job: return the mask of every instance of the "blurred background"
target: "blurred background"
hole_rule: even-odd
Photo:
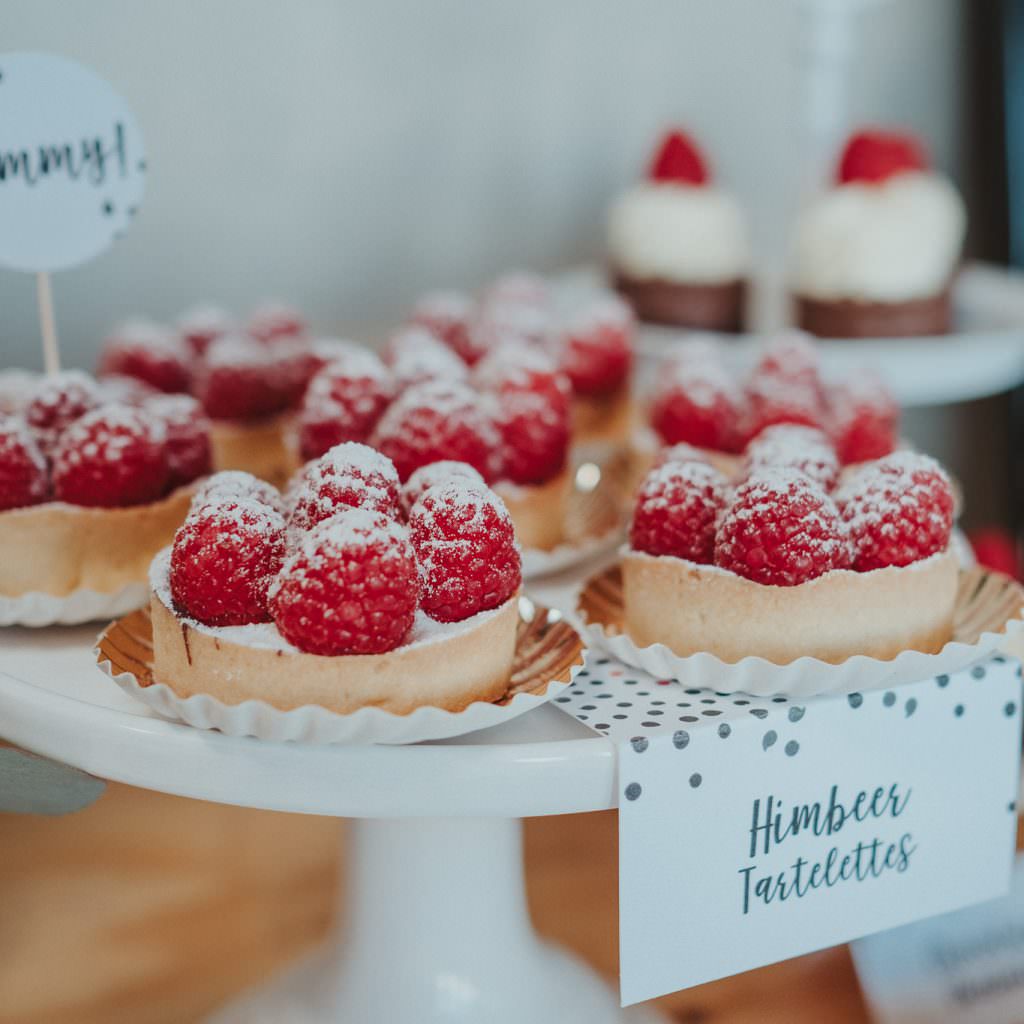
[[[4,51],[41,49],[78,59],[107,78],[134,108],[148,148],[147,194],[130,233],[92,264],[54,275],[54,295],[65,362],[91,368],[107,328],[132,313],[170,321],[188,306],[211,300],[241,313],[269,296],[295,303],[321,332],[373,338],[400,319],[417,293],[439,284],[471,289],[511,266],[550,272],[601,260],[607,203],[642,171],[659,131],[673,122],[686,126],[707,150],[716,175],[740,197],[750,215],[757,266],[766,281],[780,280],[794,210],[823,175],[840,139],[823,126],[821,104],[845,111],[846,128],[866,122],[908,127],[926,140],[934,162],[964,190],[970,212],[969,256],[997,262],[1024,258],[1024,143],[1015,104],[1024,100],[1024,5],[1010,0],[648,0],[639,5],[588,0],[379,0],[306,0],[292,4],[231,0],[143,4],[129,0],[0,0],[0,38]],[[0,905],[3,909],[0,1024],[187,1022],[321,937],[333,904],[340,836],[333,822],[194,803],[113,786],[94,809],[56,821],[0,816]],[[614,818],[529,822],[527,846],[532,906],[542,931],[568,943],[605,971],[614,971]],[[904,418],[909,437],[947,462],[965,483],[967,527],[1020,522],[1012,468],[1023,418],[1010,380],[1005,393],[970,402],[913,408]],[[867,1019],[846,952],[831,951],[682,994],[671,1002],[679,1020],[763,1021],[765,1005],[787,1005],[791,1021]],[[0,366],[42,367],[32,276],[0,271]],[[849,34],[829,33],[822,11],[847,22]],[[828,81],[839,92],[825,96],[809,83]]]
[[[146,138],[149,170],[142,212],[125,239],[91,264],[55,277],[55,296],[64,351],[69,362],[90,366],[106,328],[132,312],[165,319],[204,299],[242,310],[268,295],[296,303],[323,331],[395,322],[422,289],[440,284],[471,288],[511,266],[553,270],[601,258],[606,205],[641,172],[660,131],[672,122],[687,125],[706,149],[718,177],[738,194],[748,211],[761,268],[782,263],[794,204],[820,171],[804,127],[813,98],[806,90],[816,4],[799,0],[646,0],[642,6],[585,0],[461,0],[281,3],[193,0],[161,5],[109,0],[74,6],[54,0],[1,0],[3,50],[44,49],[80,60],[106,77],[133,107]],[[969,184],[969,133],[976,119],[969,93],[968,3],[963,0],[878,0],[866,4],[850,46],[848,102],[850,121],[907,125],[926,139],[936,163],[973,194],[984,195],[990,183]],[[1,341],[6,361],[34,366],[40,362],[32,278],[0,274]]]

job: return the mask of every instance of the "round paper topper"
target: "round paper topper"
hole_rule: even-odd
[[[98,255],[126,230],[142,198],[146,165],[142,136],[129,106],[106,82],[84,66],[62,57],[39,53],[0,54],[0,266],[31,272],[59,270],[79,265]]]

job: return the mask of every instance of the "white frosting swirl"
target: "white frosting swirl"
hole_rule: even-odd
[[[950,280],[959,258],[966,228],[966,211],[961,197],[948,179],[935,173],[914,172],[897,175],[880,184],[850,183],[834,187],[810,203],[797,222],[791,282],[796,294],[823,300],[847,299],[883,302],[898,302],[938,295]]]
[[[712,186],[691,186],[674,183],[645,182],[630,189],[617,200],[610,211],[608,237],[610,258],[616,269],[631,277],[642,279],[656,278],[678,283],[723,283],[746,276],[749,263],[749,247],[742,211],[732,196]]]

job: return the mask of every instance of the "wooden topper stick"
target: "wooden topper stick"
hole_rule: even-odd
[[[44,364],[47,375],[51,375],[60,371],[60,358],[55,320],[51,285],[49,273],[44,271],[36,274],[37,288],[37,300],[43,346]]]

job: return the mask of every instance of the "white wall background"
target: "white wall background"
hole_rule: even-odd
[[[79,59],[105,75],[132,103],[148,140],[148,194],[132,232],[94,264],[55,277],[58,320],[67,362],[90,365],[105,327],[133,311],[167,319],[197,300],[212,299],[240,309],[269,294],[295,301],[323,328],[393,321],[419,289],[439,283],[472,286],[511,264],[551,269],[600,255],[604,207],[612,194],[636,175],[659,128],[672,120],[688,125],[709,150],[716,171],[748,201],[761,254],[775,259],[800,163],[798,54],[806,27],[799,0],[500,0],[257,0],[186,0],[152,5],[123,0],[0,0],[0,44],[3,50],[46,49]],[[855,118],[912,125],[929,140],[937,162],[957,173],[961,88],[960,5],[956,0],[888,0],[869,9],[855,56],[852,107]],[[38,365],[33,281],[4,271],[0,275],[0,364]]]

